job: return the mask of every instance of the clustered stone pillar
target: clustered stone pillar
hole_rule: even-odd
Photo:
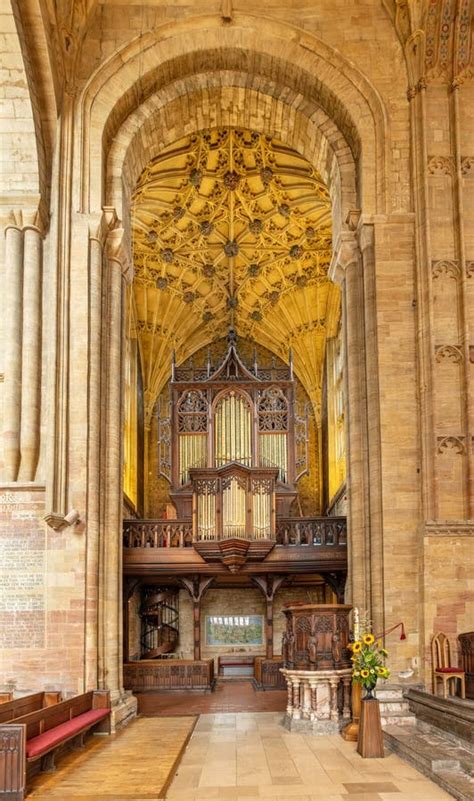
[[[21,424],[20,443],[21,461],[18,479],[22,481],[34,481],[39,456],[40,438],[41,385],[41,341],[42,319],[42,239],[40,229],[31,223],[24,229],[23,260],[23,327]]]
[[[5,256],[7,276],[4,291],[5,304],[3,310],[5,321],[4,335],[5,345],[4,423],[3,437],[4,443],[4,466],[5,480],[9,482],[34,480],[39,457],[40,441],[41,365],[42,259],[42,233],[37,224],[37,211],[30,214],[15,214],[5,230],[6,243]]]
[[[23,235],[20,227],[11,223],[6,230],[6,244],[5,253],[6,269],[4,321],[5,355],[4,403],[4,467],[6,481],[13,482],[17,478],[20,462],[21,383],[22,319],[23,255]]]

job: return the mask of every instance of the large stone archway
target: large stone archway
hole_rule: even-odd
[[[46,516],[47,527],[34,523],[54,576],[48,598],[48,630],[20,675],[35,675],[36,687],[53,681],[72,691],[101,684],[122,698],[120,592],[122,326],[124,285],[131,277],[129,214],[131,192],[142,167],[166,145],[189,132],[219,125],[236,125],[279,136],[316,166],[332,192],[334,255],[331,274],[343,287],[348,357],[350,524],[351,568],[347,599],[371,609],[377,629],[404,619],[410,638],[390,656],[395,669],[423,656],[434,623],[452,607],[453,589],[446,579],[441,602],[435,596],[445,552],[452,581],[472,534],[472,473],[467,470],[472,419],[468,378],[469,356],[467,301],[472,273],[472,242],[458,223],[472,202],[468,117],[458,98],[469,96],[469,48],[452,52],[438,45],[425,54],[425,37],[439,32],[438,17],[426,19],[421,5],[391,3],[375,4],[367,28],[363,9],[353,13],[364,36],[350,38],[337,1],[320,7],[314,19],[273,9],[256,14],[233,12],[229,21],[218,11],[193,17],[181,10],[172,20],[154,15],[148,28],[132,8],[122,8],[127,23],[94,55],[91,42],[101,42],[111,4],[75,4],[71,25],[77,35],[64,41],[65,86],[38,86],[39,108],[33,107],[45,144],[43,186],[51,185],[50,221],[42,260],[34,219],[8,226],[10,269],[37,277],[43,262],[43,326],[37,325],[41,307],[34,283],[22,296],[20,282],[9,285],[7,316],[24,298],[28,332],[16,314],[10,340],[26,332],[21,357],[35,365],[34,380],[22,394],[26,411],[41,392],[41,431],[28,415],[12,415],[5,434],[11,448],[8,493]],[[48,37],[25,66],[29,83],[48,75],[55,44]],[[41,24],[42,0],[26,0],[20,8],[27,46]],[[28,436],[34,428],[34,448],[40,448],[39,468],[32,466],[23,484],[14,473],[21,453],[28,463]],[[11,347],[4,380],[19,389],[11,366],[20,350]],[[5,208],[30,208],[26,192],[6,199]],[[64,619],[64,664],[58,665],[57,629]],[[65,516],[74,506],[82,519],[75,528],[65,528]],[[461,43],[461,15],[452,23],[449,35]],[[467,590],[453,621],[464,620]],[[86,29],[90,34],[81,64],[79,53]],[[38,343],[43,343],[42,370],[38,371]],[[18,393],[7,402],[11,413]]]
[[[232,29],[223,28],[217,18],[209,18],[184,31],[166,29],[133,42],[108,62],[84,89],[76,117],[78,145],[74,169],[80,191],[74,199],[82,211],[71,218],[71,237],[76,261],[89,260],[90,340],[104,343],[101,361],[89,350],[89,496],[87,502],[89,546],[92,550],[91,574],[99,561],[99,637],[95,642],[92,620],[87,658],[89,685],[96,680],[121,695],[120,536],[121,347],[122,327],[121,300],[124,284],[132,271],[128,220],[130,196],[141,170],[164,147],[189,132],[218,125],[243,126],[280,138],[303,155],[325,176],[332,195],[336,236],[332,273],[343,289],[348,361],[350,548],[349,600],[370,611],[378,631],[402,615],[400,599],[384,587],[384,572],[398,569],[383,542],[384,530],[398,524],[382,517],[382,498],[378,323],[375,302],[376,272],[382,292],[390,293],[390,274],[394,263],[405,272],[406,294],[410,293],[412,219],[408,208],[395,215],[387,214],[387,170],[391,145],[382,102],[367,81],[326,46],[296,30],[273,23],[264,28],[256,17],[238,17]],[[413,599],[410,630],[417,631],[415,562],[398,567],[412,574]],[[408,387],[404,425],[414,427],[414,387]],[[215,67],[203,82],[201,71],[215,59]],[[286,38],[285,61],[281,57],[281,39]],[[105,292],[108,299],[104,307],[97,299]],[[99,393],[100,375],[109,376]],[[226,59],[235,69],[221,69]],[[315,81],[310,70],[322,77]],[[193,46],[189,53],[191,29]]]

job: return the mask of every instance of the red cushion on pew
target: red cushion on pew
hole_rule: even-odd
[[[446,667],[444,668],[440,668],[436,669],[435,673],[457,673],[461,674],[465,672],[462,668],[452,667]]]
[[[88,711],[39,735],[28,740],[26,746],[26,756],[30,759],[41,754],[75,734],[104,718],[110,713],[110,709],[103,708]]]

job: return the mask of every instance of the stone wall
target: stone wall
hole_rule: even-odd
[[[68,529],[65,533],[51,532],[41,518],[44,513],[44,489],[29,490],[13,487],[0,489],[0,688],[12,679],[17,691],[36,691],[55,688],[74,694],[84,691],[84,536]]]
[[[434,633],[443,632],[449,637],[451,644],[453,664],[460,664],[458,652],[459,646],[457,639],[458,635],[464,632],[472,631],[474,616],[474,550],[471,537],[457,536],[429,535],[424,538],[424,576],[431,576],[431,581],[424,579],[424,608],[425,648],[422,654],[424,673],[429,684],[431,669],[431,638]]]

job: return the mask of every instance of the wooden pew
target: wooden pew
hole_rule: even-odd
[[[56,704],[61,701],[61,691],[46,691],[36,693],[12,700],[12,699],[0,706],[0,723],[5,723],[13,720],[17,718]]]
[[[13,699],[13,693],[11,692],[0,692],[0,704],[6,703],[12,701]]]
[[[57,752],[70,742],[76,747],[81,747],[86,733],[92,728],[97,732],[110,733],[110,694],[106,691],[91,691],[86,693],[16,718],[12,722],[0,724],[0,801],[24,801],[27,779],[39,768],[46,771],[55,770],[54,760]]]

